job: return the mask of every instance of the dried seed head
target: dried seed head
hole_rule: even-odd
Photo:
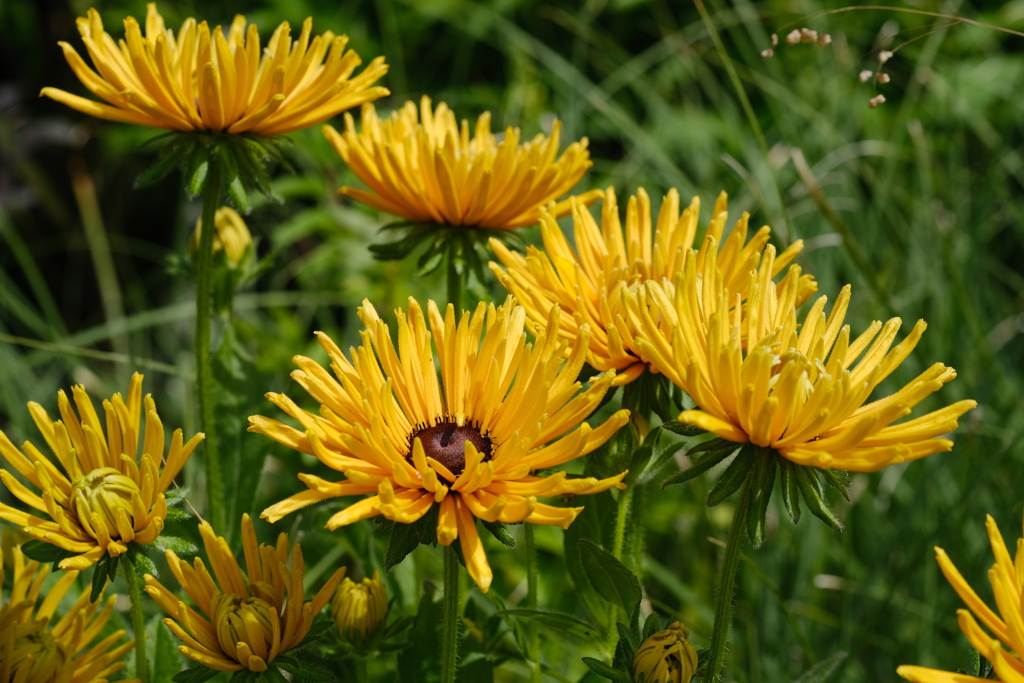
[[[778,45],[778,38],[777,34],[773,33],[771,35],[771,39],[772,45],[773,47]]]
[[[801,42],[808,43],[813,43],[817,42],[818,38],[818,34],[816,31],[805,28],[801,28],[800,31],[800,36]]]
[[[877,107],[886,101],[885,95],[879,94],[869,100],[869,106],[872,110]]]
[[[861,83],[865,83],[872,77],[873,73],[871,70],[864,70],[859,73],[858,79]]]
[[[886,84],[890,82],[890,77],[887,73],[879,72],[876,76],[877,82],[881,84]]]
[[[894,53],[890,51],[884,51],[879,52],[878,57],[880,64],[884,64],[892,57]]]
[[[787,44],[794,45],[801,41],[801,32],[799,29],[795,29],[787,35],[786,40]]]
[[[760,54],[761,58],[770,58],[774,56],[774,50],[770,48],[765,48],[767,49],[762,50]]]
[[[832,39],[830,34],[821,34],[818,39],[819,46],[823,47],[832,43]]]

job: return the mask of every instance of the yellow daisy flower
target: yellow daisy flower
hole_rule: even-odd
[[[943,549],[936,547],[937,560],[944,575],[969,609],[958,609],[958,622],[962,631],[974,648],[992,664],[995,672],[1003,683],[1024,683],[1024,562],[1024,538],[1018,539],[1013,560],[994,520],[989,514],[985,523],[996,562],[988,573],[999,614],[988,607],[964,579]],[[991,681],[972,676],[914,666],[903,665],[896,672],[904,679],[918,683],[967,683],[975,681]]]
[[[275,658],[300,644],[309,632],[314,620],[330,599],[345,573],[345,567],[338,569],[317,593],[313,600],[304,602],[304,563],[300,545],[289,547],[287,533],[279,534],[276,546],[258,544],[252,522],[248,515],[243,515],[241,527],[246,570],[245,575],[224,537],[216,537],[211,526],[205,520],[199,526],[212,574],[199,557],[191,567],[170,550],[164,554],[176,579],[202,613],[186,605],[151,575],[145,576],[146,591],[170,617],[163,622],[186,645],[178,646],[182,654],[211,669],[233,672],[245,669],[255,672],[265,671]]]
[[[381,211],[410,221],[493,229],[512,229],[537,223],[540,208],[571,191],[591,165],[586,138],[571,144],[557,160],[561,123],[556,121],[551,137],[540,135],[520,145],[520,130],[508,127],[500,144],[490,130],[490,112],[483,113],[478,119],[472,139],[466,119],[459,125],[454,114],[443,102],[432,111],[430,98],[423,96],[419,109],[410,101],[383,123],[370,103],[362,107],[362,133],[357,133],[352,115],[346,114],[344,135],[329,125],[323,128],[325,136],[369,191],[343,186],[338,192]],[[568,199],[556,205],[552,211],[557,217],[570,212]],[[599,193],[584,194],[579,200],[593,204]]]
[[[72,388],[77,415],[63,390],[58,392],[58,407],[62,420],[52,421],[43,407],[33,401],[28,404],[30,414],[56,458],[56,464],[28,441],[20,452],[0,430],[0,453],[13,469],[42,493],[37,495],[6,470],[0,469],[0,481],[22,502],[46,516],[40,517],[0,503],[0,517],[17,525],[34,538],[50,543],[74,555],[60,561],[60,569],[84,570],[107,555],[115,557],[127,552],[129,543],[149,544],[156,540],[162,530],[168,511],[164,493],[204,435],[197,434],[184,444],[181,429],[175,430],[165,459],[165,432],[151,395],[142,396],[143,375],[133,374],[126,402],[119,393],[102,403],[105,416],[105,429],[85,389],[80,385]],[[145,411],[145,435],[141,440],[140,427],[144,407]]]
[[[292,376],[322,407],[319,415],[301,409],[284,394],[268,394],[269,399],[302,425],[304,432],[263,416],[250,417],[250,431],[264,434],[292,448],[318,457],[324,464],[345,474],[345,479],[334,483],[306,473],[299,477],[309,488],[265,510],[262,516],[273,522],[310,503],[343,496],[371,495],[331,516],[326,528],[333,529],[378,515],[403,524],[415,523],[438,504],[437,539],[444,547],[459,539],[469,573],[480,588],[486,592],[493,578],[476,527],[477,518],[487,522],[550,524],[567,528],[583,508],[559,507],[538,503],[536,497],[596,493],[621,485],[625,473],[602,480],[568,477],[564,471],[536,477],[530,472],[555,467],[595,450],[628,420],[628,411],[620,411],[595,430],[582,420],[596,408],[612,383],[613,373],[603,374],[581,393],[577,377],[585,359],[590,331],[584,326],[573,352],[562,362],[567,343],[558,339],[559,312],[553,308],[548,324],[531,346],[525,339],[525,310],[510,297],[501,307],[481,303],[473,313],[464,312],[458,322],[451,304],[444,317],[432,301],[428,303],[429,325],[418,303],[410,297],[408,314],[398,309],[398,349],[391,340],[388,327],[367,300],[358,311],[365,328],[362,347],[351,350],[350,361],[324,333],[317,336],[332,362],[333,377],[313,360],[299,356]],[[431,338],[440,363],[440,379],[435,366]]]
[[[332,117],[345,110],[389,94],[387,88],[370,86],[388,71],[380,56],[357,76],[351,76],[361,61],[356,53],[345,48],[349,38],[328,32],[311,38],[311,17],[304,22],[299,38],[293,42],[287,21],[279,26],[264,49],[255,25],[247,25],[244,16],[236,16],[226,33],[219,25],[211,30],[206,22],[198,23],[192,18],[185,19],[177,35],[166,26],[154,3],[149,2],[144,33],[134,17],[125,19],[125,38],[118,43],[105,31],[99,13],[93,8],[76,23],[95,70],[91,69],[69,43],[59,43],[71,68],[84,86],[107,104],[48,87],[40,93],[81,112],[103,119],[181,131],[202,130],[275,135],[302,129]]]
[[[4,583],[5,569],[14,572],[10,591],[0,608],[0,683],[101,683],[108,676],[124,668],[125,664],[121,659],[134,645],[131,641],[114,647],[125,634],[124,630],[115,631],[86,650],[102,631],[113,613],[117,596],[110,596],[101,608],[100,601],[91,603],[89,591],[84,591],[60,619],[54,619],[58,606],[74,585],[79,573],[75,571],[63,572],[58,580],[50,586],[40,605],[39,600],[50,568],[35,561],[26,561],[20,547],[13,547],[5,556],[0,571],[0,586]]]
[[[673,188],[663,200],[656,221],[652,224],[651,201],[642,187],[628,200],[624,230],[613,187],[602,193],[603,201],[600,227],[581,202],[572,203],[575,249],[550,213],[543,213],[540,219],[544,250],[529,246],[525,257],[492,238],[489,245],[507,270],[491,262],[490,267],[504,287],[526,307],[531,332],[544,325],[551,306],[556,304],[571,315],[562,316],[559,334],[568,341],[575,339],[581,326],[587,324],[593,333],[589,361],[599,371],[614,369],[619,373],[614,384],[622,386],[638,378],[647,367],[636,350],[635,334],[624,308],[623,292],[648,280],[672,281],[694,244],[700,207],[698,196],[681,213],[679,194]],[[746,298],[749,271],[757,267],[772,230],[765,225],[747,242],[749,214],[744,213],[734,226],[717,260],[729,287]],[[728,218],[727,195],[723,191],[716,200],[706,235],[720,241]],[[778,274],[802,249],[803,241],[796,242],[775,259],[773,275]],[[818,288],[810,275],[802,277],[800,295],[805,301]]]
[[[743,295],[730,287],[718,262],[717,244],[711,239],[702,250],[703,263],[691,252],[673,288],[652,281],[626,298],[638,333],[637,348],[643,358],[691,396],[700,409],[683,411],[678,420],[711,432],[729,441],[771,448],[797,465],[866,472],[951,449],[952,440],[937,437],[957,429],[959,416],[977,405],[968,399],[906,422],[892,424],[910,413],[913,407],[956,376],[956,371],[937,362],[895,394],[866,404],[874,389],[911,353],[927,326],[920,320],[906,339],[891,349],[902,321],[873,322],[866,332],[852,340],[849,326],[843,324],[850,298],[849,285],[842,290],[829,315],[824,314],[827,297],[819,297],[798,327],[796,309],[800,287],[800,267],[793,265],[777,288],[771,279],[775,272],[775,249],[769,245],[757,271],[750,273],[746,288],[749,298],[745,305],[739,305]]]

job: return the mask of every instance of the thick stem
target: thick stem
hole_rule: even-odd
[[[148,669],[146,653],[146,644],[145,625],[139,581],[140,581],[130,560],[125,555],[121,562],[122,573],[127,586],[130,603],[130,611],[136,651],[136,678],[142,683],[146,683],[148,675]]]
[[[629,487],[619,492],[617,503],[617,512],[613,542],[613,554],[615,558],[621,560],[625,537],[626,526],[629,515],[633,493],[633,488]]]
[[[710,683],[717,683],[721,678],[731,620],[733,593],[742,543],[746,528],[746,520],[749,510],[753,493],[753,476],[748,474],[742,486],[730,528],[720,573],[718,591],[716,596],[715,615],[706,680]]]
[[[224,493],[215,420],[211,347],[213,240],[215,233],[215,214],[219,204],[221,187],[221,171],[215,155],[211,155],[207,179],[204,186],[202,204],[202,227],[197,257],[196,320],[195,340],[194,344],[200,429],[205,433],[203,448],[205,466],[207,501],[206,513],[215,531],[223,535],[227,530],[224,515]]]
[[[444,551],[444,584],[441,645],[441,683],[453,683],[456,679],[456,668],[459,633],[459,560],[454,546],[448,546]]]
[[[535,610],[538,606],[538,579],[536,550],[533,525],[526,523],[524,527],[524,539],[526,559],[527,579],[527,588],[526,603],[528,609]],[[542,680],[539,631],[536,619],[531,619],[528,628],[528,642],[530,650],[531,666],[531,683],[538,683]]]

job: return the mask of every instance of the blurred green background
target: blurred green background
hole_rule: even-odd
[[[385,53],[392,96],[376,104],[384,112],[427,93],[472,120],[483,110],[533,136],[561,118],[566,141],[588,136],[594,165],[577,190],[615,185],[621,201],[642,185],[657,204],[669,187],[703,199],[702,226],[718,191],[728,190],[733,214],[750,210],[755,224],[772,224],[777,244],[806,240],[801,262],[831,297],[848,281],[855,287],[850,319],[856,333],[874,319],[928,320],[929,329],[915,353],[884,387],[889,392],[935,361],[955,366],[960,376],[926,405],[929,409],[971,397],[981,405],[962,421],[953,452],[854,478],[852,502],[834,501],[848,529],[837,536],[807,514],[796,528],[773,509],[768,543],[747,552],[738,587],[727,680],[755,683],[796,680],[815,661],[848,651],[837,681],[892,681],[901,662],[955,669],[968,661],[967,644],[955,624],[959,601],[936,567],[932,546],[943,546],[983,597],[990,600],[984,514],[992,514],[1009,540],[1017,537],[1024,511],[1024,418],[1020,398],[1024,391],[1024,157],[1024,38],[909,12],[865,10],[801,18],[842,4],[796,1],[705,0],[722,45],[718,48],[694,4],[680,0],[498,1],[483,3],[450,0],[222,0],[159,4],[170,28],[189,15],[224,24],[241,11],[267,35],[282,20],[346,34],[365,61]],[[63,39],[82,49],[73,21],[91,6],[87,1],[1,0],[0,5],[0,426],[15,441],[38,438],[24,404],[32,399],[53,410],[57,389],[81,382],[98,398],[125,389],[132,369],[144,371],[165,423],[195,432],[191,348],[194,290],[168,263],[183,256],[200,207],[183,193],[177,173],[152,188],[133,190],[135,176],[156,157],[138,148],[153,131],[93,120],[36,95],[44,85],[83,94],[55,43]],[[387,219],[336,196],[337,186],[357,183],[315,128],[291,136],[294,173],[274,172],[282,204],[259,203],[247,221],[270,268],[236,298],[234,317],[219,320],[222,425],[229,433],[236,518],[303,488],[293,474],[326,469],[244,431],[247,414],[279,415],[261,395],[267,390],[302,395],[287,376],[294,353],[322,358],[311,332],[322,329],[344,345],[359,341],[355,308],[365,296],[383,313],[412,295],[442,297],[443,282],[413,276],[413,263],[375,263],[366,248]],[[717,547],[708,538],[724,538],[731,511],[704,507],[708,480],[646,493],[644,585],[650,608],[683,618],[700,648],[710,635]],[[313,584],[341,561],[358,577],[380,566],[383,537],[369,520],[332,535],[320,530],[334,504],[259,529],[265,537],[287,529],[301,535]],[[563,532],[541,529],[541,605],[585,616],[563,560]],[[439,581],[439,554],[423,546],[387,578],[404,611],[415,612],[422,579]],[[1024,31],[1024,0],[989,5],[921,0],[899,7],[964,16]],[[595,645],[548,632],[543,653],[554,680],[580,680],[587,673],[580,656],[602,656]],[[520,551],[492,547],[496,594],[514,606],[526,593]],[[758,55],[780,27],[807,26],[833,38],[829,46],[780,44],[770,60]],[[125,15],[145,16],[142,0],[95,2],[115,39]],[[474,680],[524,680],[527,668],[492,653]],[[859,71],[878,68],[878,52],[909,42],[884,67],[891,83],[859,82]],[[374,680],[395,679],[393,657],[373,663]],[[470,590],[470,616],[493,612],[493,604]],[[184,474],[201,501],[200,462]],[[600,532],[602,504],[582,521]],[[872,110],[867,101],[880,92],[888,101]],[[428,680],[407,667],[400,680]]]

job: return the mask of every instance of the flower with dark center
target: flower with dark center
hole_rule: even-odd
[[[426,457],[435,459],[457,478],[466,467],[465,444],[470,442],[483,456],[482,462],[489,462],[492,457],[492,444],[489,437],[481,433],[478,427],[467,424],[461,425],[445,417],[433,426],[414,431],[410,439],[410,455],[413,442],[417,438],[421,439]]]

